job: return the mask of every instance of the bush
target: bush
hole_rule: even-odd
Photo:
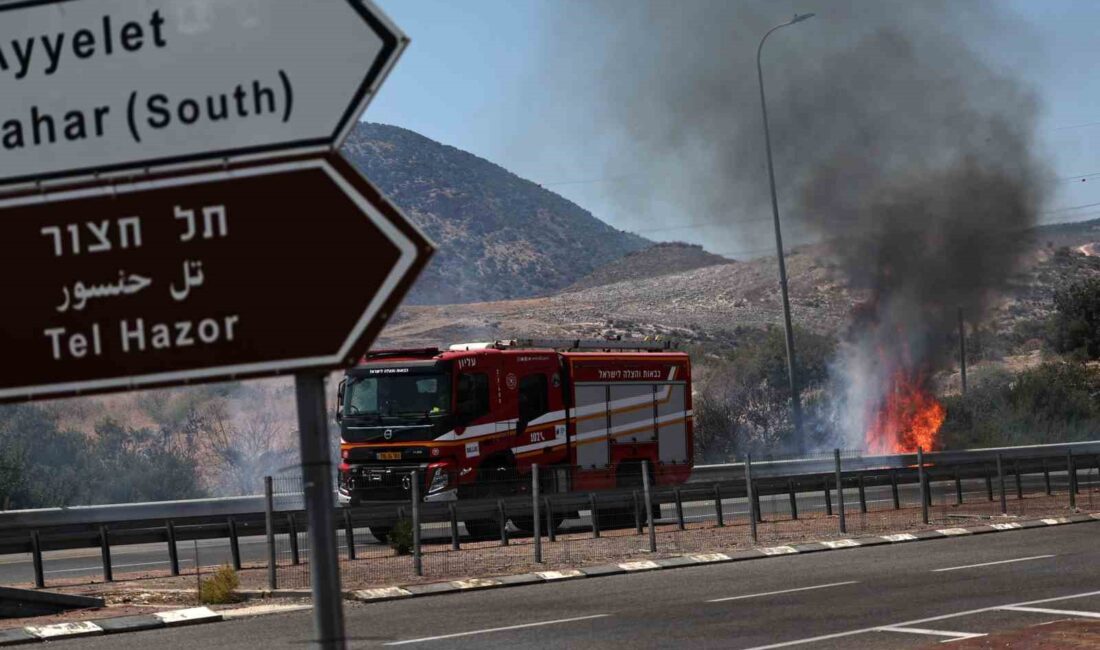
[[[225,604],[239,602],[242,598],[235,592],[239,584],[239,578],[235,570],[227,565],[218,568],[211,577],[201,581],[199,598],[202,604]]]
[[[1056,312],[1052,319],[1049,337],[1054,348],[1059,352],[1070,354],[1080,359],[1100,359],[1100,278],[1092,278],[1071,284],[1055,293],[1054,302]]]
[[[388,536],[388,542],[390,547],[394,550],[397,555],[407,555],[412,552],[413,542],[413,529],[412,522],[408,519],[401,519],[395,523]]]

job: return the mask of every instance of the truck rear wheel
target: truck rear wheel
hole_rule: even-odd
[[[393,527],[392,525],[369,525],[368,528],[370,532],[380,543],[385,544],[389,543],[389,536],[392,531]]]

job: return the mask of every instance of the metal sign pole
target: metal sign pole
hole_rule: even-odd
[[[341,650],[345,648],[344,627],[340,578],[334,529],[332,472],[324,388],[324,373],[298,373],[295,378],[305,508],[308,514],[310,551],[310,574],[312,591],[315,634],[318,646],[326,649]]]

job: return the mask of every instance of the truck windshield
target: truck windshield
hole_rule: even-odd
[[[448,374],[418,374],[401,376],[353,377],[348,378],[345,416],[364,415],[395,416],[402,415],[425,415],[430,416],[448,414],[451,409],[451,381]]]

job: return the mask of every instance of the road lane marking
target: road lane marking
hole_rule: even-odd
[[[1010,611],[1026,612],[1050,614],[1089,618],[1100,618],[1100,613],[1094,612],[1074,610],[1068,610],[1052,609],[1022,606],[1008,606],[1000,608],[1001,610]]]
[[[598,614],[585,616],[523,624],[478,630],[451,634],[389,642],[382,645],[391,646],[402,645],[435,641],[491,633],[567,623],[607,617],[611,614]]]
[[[877,628],[877,631],[917,634],[924,635],[949,637],[952,640],[959,640],[987,636],[987,633],[974,633],[956,632],[923,628],[905,627],[890,626],[886,627]]]
[[[96,566],[45,571],[44,573],[49,574],[90,571],[98,571],[102,569],[101,565]],[[127,568],[143,566],[162,565],[167,565],[170,561],[159,561],[155,562],[134,563],[126,564],[112,564],[112,568]],[[178,563],[182,564],[193,561],[193,560],[181,558]]]
[[[858,581],[846,581],[841,582],[810,586],[806,587],[775,591],[744,595],[707,600],[708,603],[714,603],[777,595],[805,591],[822,589],[841,586],[849,585],[858,583]]]
[[[967,569],[998,565],[1027,561],[1052,558],[1057,556],[1052,554],[1042,555],[1011,559],[977,564],[943,568],[932,570],[932,572],[943,572]]]
[[[900,622],[890,625],[864,628],[805,638],[748,648],[744,650],[771,650],[848,637],[876,631],[883,627],[909,627],[917,625],[995,611],[1010,607],[1028,606],[1096,596],[1100,596],[1100,591],[1086,592],[1043,599],[982,608],[969,610],[931,617]]]

